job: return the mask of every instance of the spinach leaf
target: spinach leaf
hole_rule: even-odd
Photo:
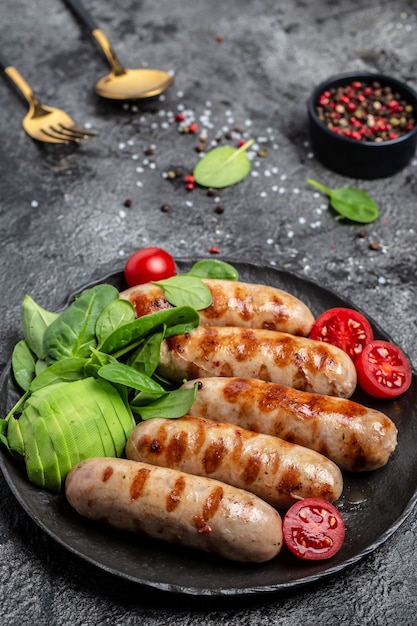
[[[85,358],[75,357],[68,357],[55,362],[38,374],[31,383],[29,388],[32,393],[48,385],[60,382],[68,382],[82,379],[86,377],[85,366],[87,361]]]
[[[190,409],[195,400],[198,384],[196,383],[193,388],[185,389],[178,389],[166,393],[160,398],[152,402],[145,406],[139,406],[131,405],[132,412],[140,416],[142,420],[160,417],[165,418],[179,418],[186,414]]]
[[[95,332],[99,346],[108,335],[120,326],[135,319],[135,313],[134,308],[131,302],[127,300],[117,299],[110,302],[99,316],[96,323]]]
[[[163,289],[166,300],[171,304],[175,306],[190,306],[198,310],[206,308],[212,303],[212,294],[208,288],[199,277],[183,274],[178,274],[162,281],[152,282]]]
[[[129,358],[127,364],[139,372],[148,376],[152,376],[154,373],[159,362],[161,345],[163,339],[165,334],[165,327],[163,331],[153,333],[146,338],[143,343]]]
[[[351,187],[343,187],[331,189],[311,179],[307,179],[307,182],[329,196],[331,206],[342,216],[353,221],[361,223],[370,223],[376,220],[379,216],[379,208],[375,201],[363,190]]]
[[[45,359],[49,365],[65,357],[76,356],[87,358],[90,354],[90,348],[97,345],[95,330],[97,320],[103,310],[112,300],[116,300],[119,296],[116,288],[110,285],[102,284],[83,291],[59,316],[54,322],[48,326],[45,332],[44,341]]]
[[[137,319],[116,329],[106,338],[101,346],[101,351],[120,357],[120,352],[126,349],[129,351],[135,347],[134,343],[140,340],[153,331],[160,330],[162,326],[167,325],[167,332],[179,329],[186,333],[185,329],[190,330],[198,326],[200,321],[200,317],[198,313],[194,308],[187,306],[181,306],[155,312]]]
[[[44,359],[44,348],[43,344],[45,331],[47,327],[59,317],[58,313],[48,311],[36,303],[30,296],[26,295],[23,300],[22,305],[22,319],[24,335],[26,341],[31,351],[40,359]]]
[[[102,352],[94,348],[91,348],[91,355],[89,359],[87,359],[84,370],[86,376],[98,377],[98,371],[101,367],[110,363],[118,363],[117,359],[112,356]]]
[[[141,373],[129,366],[121,363],[111,363],[101,367],[98,371],[98,375],[102,378],[107,380],[110,382],[123,385],[127,387],[148,393],[158,397],[166,393],[164,388],[151,378]]]
[[[230,264],[220,260],[214,259],[205,259],[195,263],[185,275],[193,276],[197,276],[201,278],[207,278],[231,280],[238,280],[239,276],[238,271]]]
[[[26,341],[21,339],[14,347],[12,355],[12,369],[16,382],[24,391],[28,390],[31,382],[36,374],[36,359],[34,354],[30,349]]]
[[[196,183],[204,187],[224,188],[235,184],[245,178],[249,173],[251,169],[251,163],[247,155],[246,150],[255,142],[251,139],[239,148],[228,146],[220,146],[212,149],[199,161],[194,170],[193,174]]]

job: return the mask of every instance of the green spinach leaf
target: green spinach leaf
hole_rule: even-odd
[[[179,274],[162,281],[152,282],[163,289],[166,300],[171,304],[175,306],[190,306],[198,310],[206,308],[212,303],[212,295],[209,289],[199,277],[185,274]]]
[[[14,347],[12,355],[12,369],[16,382],[24,391],[28,391],[30,385],[36,374],[36,358],[25,340],[20,340]]]
[[[130,366],[120,363],[113,363],[102,366],[98,371],[98,375],[110,382],[123,385],[127,387],[148,393],[158,397],[166,393],[165,389],[150,377],[139,372]]]
[[[32,393],[48,385],[61,382],[68,382],[82,379],[86,377],[85,366],[87,361],[85,358],[75,357],[68,357],[57,361],[45,369],[34,378],[30,385],[30,390]]]
[[[238,149],[232,146],[220,146],[212,149],[199,161],[195,168],[193,173],[196,183],[204,187],[224,188],[235,184],[245,178],[249,173],[251,169],[251,163],[247,155],[246,150],[255,142],[251,139]]]
[[[31,351],[40,359],[44,359],[45,356],[43,343],[45,331],[49,325],[59,317],[58,313],[48,311],[39,305],[27,294],[22,301],[22,319],[24,335],[26,341]]]
[[[95,332],[99,347],[108,335],[119,327],[134,320],[135,318],[135,313],[133,305],[130,301],[121,299],[115,299],[110,302],[99,316],[96,323]]]
[[[200,317],[198,313],[194,308],[187,306],[180,306],[170,309],[166,309],[159,311],[140,317],[133,321],[118,328],[107,337],[101,346],[101,351],[106,353],[113,354],[118,358],[121,356],[121,352],[125,349],[129,351],[136,347],[135,342],[137,342],[153,331],[159,330],[166,324],[168,334],[170,329],[175,330],[179,328],[190,330],[198,326],[200,321]],[[177,332],[174,334],[181,334]]]
[[[190,409],[195,400],[198,384],[196,383],[193,388],[185,389],[178,389],[166,393],[158,399],[144,406],[139,406],[131,405],[132,412],[140,416],[142,420],[154,418],[179,418],[186,414]]]
[[[165,327],[163,331],[150,334],[144,341],[142,345],[129,357],[127,364],[139,372],[148,376],[152,376],[154,373],[159,363],[160,356],[161,344],[165,334]]]
[[[116,288],[105,283],[83,291],[59,316],[54,322],[47,327],[44,338],[45,359],[49,365],[63,358],[75,356],[87,358],[90,356],[90,348],[97,345],[95,330],[97,320],[105,307],[113,300],[118,299],[119,295]]]
[[[206,278],[230,280],[238,280],[239,276],[238,271],[230,264],[220,260],[214,259],[205,259],[195,263],[185,275],[194,276],[202,278]]]
[[[331,205],[341,216],[356,222],[363,223],[370,223],[376,220],[379,216],[379,208],[375,201],[363,190],[351,187],[343,187],[331,189],[311,179],[307,179],[307,182],[329,196]]]

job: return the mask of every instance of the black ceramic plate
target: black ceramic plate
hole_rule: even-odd
[[[309,562],[296,559],[284,547],[277,558],[265,564],[258,565],[229,562],[204,553],[118,532],[83,519],[70,508],[64,497],[40,490],[28,482],[22,467],[2,450],[0,456],[1,469],[13,494],[30,517],[59,544],[99,569],[139,586],[192,596],[247,596],[259,594],[271,594],[298,587],[336,573],[360,560],[383,543],[400,525],[411,511],[417,496],[417,386],[415,376],[408,392],[395,401],[375,401],[359,392],[353,397],[359,402],[382,410],[396,423],[399,433],[398,447],[385,468],[369,473],[344,476],[344,492],[338,504],[346,522],[347,531],[344,545],[338,554],[329,561]],[[331,306],[352,306],[339,296],[295,275],[269,268],[262,268],[246,264],[234,263],[242,280],[277,286],[303,299],[316,316]],[[8,371],[2,376],[0,390],[0,406],[3,416],[18,398]],[[96,282],[110,282],[119,288],[124,288],[122,273],[117,273]],[[374,325],[376,337],[389,339],[381,329]],[[180,270],[187,270],[189,262],[178,262]]]

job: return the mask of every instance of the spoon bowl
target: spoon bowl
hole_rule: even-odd
[[[145,68],[125,69],[118,59],[106,35],[97,25],[94,19],[84,6],[80,0],[64,0],[89,30],[90,34],[102,50],[110,66],[110,72],[99,80],[95,86],[96,91],[101,97],[114,100],[136,100],[154,97],[166,91],[174,82],[174,76],[166,71]]]
[[[95,86],[96,92],[103,98],[118,100],[126,100],[148,98],[159,95],[168,89],[174,82],[174,77],[170,74],[160,70],[142,68],[144,69],[126,69],[123,74],[118,74],[111,72],[99,79]]]

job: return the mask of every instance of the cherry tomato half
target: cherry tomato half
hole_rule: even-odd
[[[174,259],[169,253],[162,249],[157,247],[149,247],[138,250],[130,256],[125,264],[124,273],[126,281],[130,287],[152,281],[158,281],[166,279],[177,274],[177,270]]]
[[[319,498],[306,498],[296,502],[286,513],[283,519],[283,535],[285,543],[291,552],[304,560],[320,560],[330,558],[336,554],[342,546],[345,538],[345,525],[342,516],[336,507],[326,500]]]
[[[374,338],[372,327],[366,318],[359,312],[349,308],[337,307],[326,311],[318,317],[313,325],[310,335],[311,339],[324,341],[334,345],[342,349],[355,361],[358,356],[366,345]]]
[[[389,342],[381,340],[375,340],[366,346],[356,361],[356,366],[358,378],[358,382],[364,391],[377,398],[393,398],[405,392],[410,387],[412,380],[412,372],[410,363],[404,353],[396,346]]]

